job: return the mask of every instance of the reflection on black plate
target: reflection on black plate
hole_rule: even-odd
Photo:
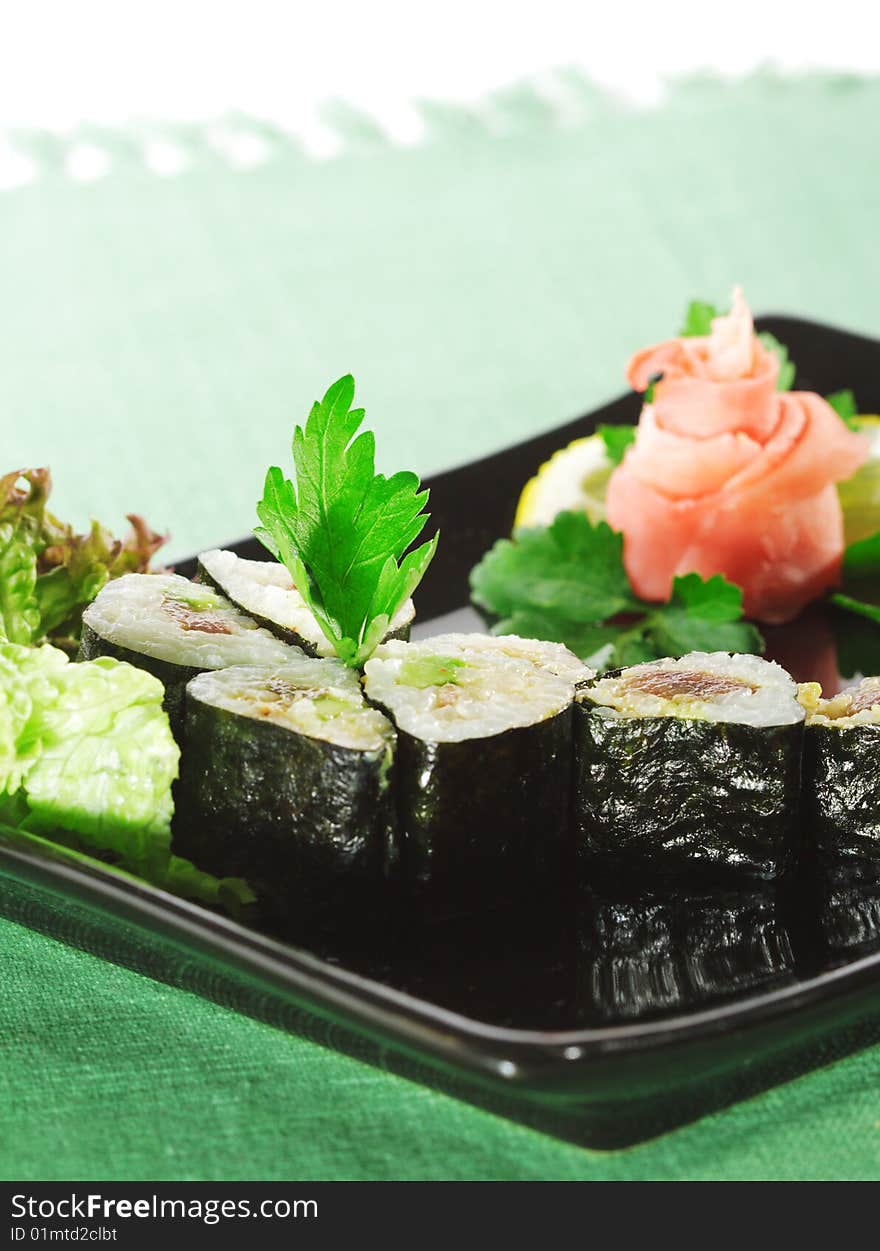
[[[841,859],[825,859],[817,870],[819,881],[819,905],[818,916],[821,935],[827,950],[827,959],[834,962],[873,952],[880,947],[880,862]]]
[[[589,891],[583,914],[579,976],[579,1015],[586,1022],[618,1022],[700,1007],[791,979],[794,973],[794,955],[789,935],[779,913],[774,885],[758,883],[746,890],[686,888],[671,894],[648,884],[639,889],[605,887]]]

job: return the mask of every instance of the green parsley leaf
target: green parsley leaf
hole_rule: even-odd
[[[607,458],[615,465],[621,463],[625,453],[635,440],[637,426],[629,425],[614,425],[600,424],[596,429],[604,441]]]
[[[842,566],[844,584],[880,577],[880,530],[874,534],[851,544],[845,549]]]
[[[709,302],[694,300],[689,303],[682,328],[679,333],[684,337],[705,337],[711,333],[711,323],[720,313],[717,307]]]
[[[795,380],[796,368],[794,363],[790,361],[787,348],[772,335],[768,332],[762,332],[757,337],[766,350],[776,355],[779,361],[779,370],[776,387],[777,391],[784,392],[790,390]]]
[[[651,661],[659,658],[664,654],[653,642],[647,630],[644,621],[637,626],[632,627],[621,635],[615,647],[614,662],[615,667],[622,668]]]
[[[858,424],[855,419],[858,414],[858,409],[854,394],[851,389],[844,389],[825,396],[827,402],[850,429],[858,429]]]
[[[512,540],[500,540],[471,572],[472,597],[479,606],[504,619],[519,611],[546,613],[570,623],[594,623],[603,621],[631,607],[634,601],[622,561],[622,537],[602,521],[593,526],[585,515],[577,512],[562,512],[548,528],[520,530]]]
[[[643,396],[644,404],[653,404],[655,397],[655,389],[657,385],[663,378],[663,373],[659,372],[652,375],[649,380]]]
[[[741,589],[717,574],[704,581],[696,572],[674,578],[670,601],[656,610],[650,617],[652,640],[662,655],[680,655],[699,650],[715,650],[745,653],[759,653],[763,651],[763,638],[752,624],[742,621],[742,594]]]
[[[849,545],[845,550],[842,563],[843,590],[829,594],[828,601],[846,612],[880,623],[880,531]]]
[[[880,632],[875,621],[860,614],[854,615],[847,612],[829,614],[829,621],[834,637],[837,667],[842,677],[851,678],[880,672]]]
[[[675,579],[669,603],[660,605],[643,602],[632,591],[623,565],[623,537],[601,522],[594,526],[582,512],[561,513],[548,528],[518,531],[511,540],[499,540],[470,575],[473,601],[500,619],[494,627],[495,634],[511,633],[563,643],[588,664],[599,670],[629,665],[667,655],[681,655],[694,650],[763,652],[763,640],[756,627],[742,620],[742,592],[718,574],[704,581],[697,573]]]
[[[880,604],[875,604],[868,601],[857,599],[837,591],[829,596],[830,602],[840,608],[873,621],[880,623]]]
[[[278,466],[269,469],[257,511],[261,524],[254,532],[268,550],[286,565],[296,586],[339,656],[350,666],[362,665],[387,632],[390,621],[421,580],[435,552],[439,535],[407,553],[429,519],[423,511],[429,492],[419,490],[419,478],[411,472],[398,472],[389,477],[374,472],[375,439],[369,430],[355,436],[364,416],[364,409],[352,409],[355,383],[349,374],[330,386],[322,401],[314,403],[304,428],[296,425],[292,445],[296,485],[286,479]]]

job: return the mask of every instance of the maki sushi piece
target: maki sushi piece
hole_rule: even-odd
[[[527,892],[536,896],[539,883],[560,868],[569,843],[573,701],[577,685],[590,679],[592,673],[561,645],[507,637],[449,634],[413,643],[392,641],[379,646],[365,667],[365,695],[392,718],[399,734],[396,776],[397,817],[402,880],[408,896],[423,901],[427,915],[436,916],[487,908]]]
[[[228,550],[214,549],[202,553],[198,559],[198,577],[201,582],[212,586],[260,624],[288,643],[296,645],[312,656],[332,657],[334,650],[307,604],[294,586],[290,573],[279,561],[245,559]],[[415,611],[412,599],[407,599],[392,619],[386,638],[408,638]]]
[[[584,864],[596,857],[674,873],[687,869],[734,869],[768,877],[780,870],[793,840],[799,794],[804,715],[794,682],[783,669],[756,656],[695,652],[680,658],[645,663],[604,676],[579,693],[575,711],[575,795],[578,855]]]
[[[820,851],[880,860],[880,677],[869,677],[830,699],[822,699],[819,684],[809,683],[800,688],[800,699],[807,713],[804,756],[804,807],[810,833]]]
[[[146,670],[164,682],[166,708],[176,737],[182,729],[183,694],[186,683],[198,673],[243,664],[278,664],[302,654],[288,647],[210,587],[201,586],[177,575],[129,574],[107,583],[83,615],[83,630],[80,657],[87,660],[106,654]]]
[[[245,878],[274,915],[287,915],[296,923],[334,914],[355,900],[373,897],[388,867],[391,775],[396,734],[388,719],[364,700],[357,675],[341,662],[300,656],[273,666],[238,666],[199,675],[187,684],[185,710],[185,743],[176,795],[174,849],[210,871]]]

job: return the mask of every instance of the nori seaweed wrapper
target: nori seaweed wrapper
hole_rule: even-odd
[[[438,919],[488,910],[514,903],[534,913],[548,897],[557,900],[560,878],[573,867],[571,804],[573,702],[578,683],[595,675],[562,645],[518,637],[452,633],[410,643],[382,643],[365,666],[365,696],[396,723],[398,735],[396,793],[402,891],[421,918]]]
[[[832,725],[807,724],[804,746],[804,811],[810,836],[820,851],[855,857],[880,860],[880,722],[838,728]]]
[[[766,727],[674,717],[603,717],[586,697],[575,704],[575,793],[577,855],[584,866],[593,856],[676,875],[686,869],[733,869],[768,877],[779,871],[794,843],[801,770],[802,722]]]
[[[373,751],[355,750],[204,702],[187,692],[185,706],[185,749],[182,755],[173,828],[173,850],[217,875],[245,877],[256,892],[264,913],[296,926],[342,919],[348,910],[378,906],[393,853],[390,773],[393,743]]]
[[[491,908],[514,899],[534,897],[560,874],[570,842],[570,817],[572,708],[568,707],[536,724],[512,728],[488,737],[449,742],[427,742],[398,729],[397,771],[397,815],[402,879],[409,895],[422,903],[432,915]]]

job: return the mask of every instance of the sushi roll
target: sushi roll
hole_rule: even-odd
[[[108,583],[84,613],[80,659],[91,659],[105,654],[126,661],[153,674],[165,684],[165,707],[176,735],[182,730],[183,694],[187,682],[198,673],[243,664],[277,664],[303,654],[286,645],[213,590],[176,575],[128,574]]]
[[[805,812],[810,833],[820,851],[880,860],[880,677],[867,677],[856,686],[828,699],[822,699],[819,685],[812,682],[801,687],[800,698],[807,712],[804,759],[804,790]]]
[[[575,712],[575,796],[578,856],[585,866],[595,857],[673,872],[688,868],[729,868],[771,877],[781,866],[793,837],[798,804],[804,716],[793,680],[781,667],[751,654],[695,653],[679,658],[645,663],[599,678],[578,694]]]
[[[289,572],[281,562],[245,559],[228,550],[213,549],[202,553],[198,559],[198,581],[212,586],[260,624],[286,642],[300,647],[309,655],[325,657],[334,655],[333,649],[308,606],[294,586]],[[415,611],[412,599],[407,599],[392,619],[386,638],[408,638]]]
[[[561,645],[507,637],[449,634],[413,643],[392,641],[379,646],[365,667],[365,695],[392,719],[399,733],[396,778],[397,814],[402,881],[409,897],[424,900],[426,914],[437,916],[483,909],[537,887],[538,882],[559,867],[569,839],[573,700],[578,683],[590,680],[591,672]]]
[[[237,666],[196,676],[186,687],[185,740],[176,795],[174,850],[212,873],[244,877],[276,915],[288,914],[296,921],[332,915],[357,897],[367,899],[382,880],[389,850],[390,788],[396,733],[388,720],[364,700],[357,674],[338,661],[300,656],[272,666]]]

